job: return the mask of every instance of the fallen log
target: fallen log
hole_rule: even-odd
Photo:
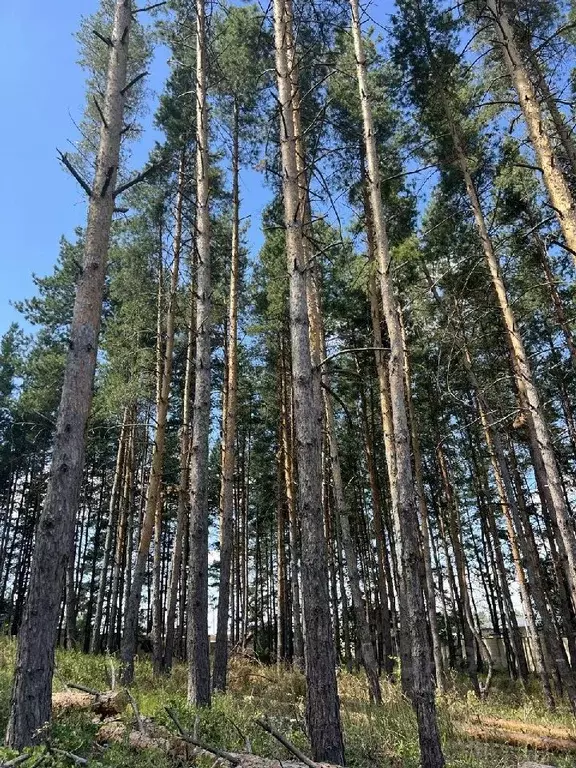
[[[506,744],[515,747],[529,748],[538,751],[544,751],[564,753],[576,753],[576,742],[571,739],[561,738],[493,727],[483,724],[457,724],[456,729],[463,734],[476,740],[487,742]]]
[[[166,729],[154,723],[150,719],[141,717],[142,730],[139,728],[135,730],[121,721],[110,721],[103,724],[99,729],[96,735],[97,744],[123,743],[135,749],[158,749],[172,757],[190,759],[190,750],[187,744],[182,739],[175,737]]]
[[[480,715],[473,720],[476,723],[509,731],[516,731],[524,733],[531,734],[545,738],[556,738],[574,741],[576,744],[576,735],[573,730],[565,727],[542,724],[527,723],[519,720],[510,720],[488,716]]]
[[[101,692],[70,685],[74,690],[67,690],[54,693],[52,699],[53,710],[56,714],[69,709],[93,711],[103,719],[121,714],[129,702],[127,695],[124,691],[109,691]]]

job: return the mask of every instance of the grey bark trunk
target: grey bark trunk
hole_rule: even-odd
[[[40,739],[40,731],[51,716],[51,693],[56,637],[66,562],[71,549],[84,461],[85,429],[91,406],[111,224],[114,207],[114,192],[118,168],[124,108],[131,7],[130,0],[117,0],[110,49],[103,115],[93,188],[89,204],[82,273],[77,286],[63,386],[57,420],[54,446],[46,496],[38,526],[31,568],[28,596],[19,635],[9,723],[6,740],[11,748],[20,749]]]
[[[435,705],[430,643],[427,630],[426,610],[420,577],[419,523],[414,494],[414,481],[411,462],[410,435],[405,399],[404,372],[404,353],[402,336],[390,273],[390,256],[379,179],[379,164],[369,91],[366,60],[362,38],[358,0],[350,0],[352,16],[352,27],[367,166],[370,207],[372,214],[382,303],[390,344],[389,376],[396,462],[397,513],[405,598],[406,613],[403,617],[411,642],[411,678],[412,701],[417,716],[422,768],[441,768],[444,764]]]
[[[120,652],[122,668],[121,674],[123,685],[130,685],[134,675],[134,659],[136,652],[141,595],[146,573],[146,568],[152,537],[155,531],[155,584],[153,608],[153,648],[155,672],[159,672],[162,665],[161,655],[162,651],[160,602],[160,542],[162,507],[162,485],[168,412],[172,375],[177,295],[179,282],[182,235],[182,217],[184,173],[181,163],[179,171],[178,189],[176,202],[173,259],[166,315],[164,354],[158,357],[156,424],[144,514],[141,524],[139,541],[131,587],[125,611],[123,634]],[[161,338],[161,322],[158,329],[158,348],[162,351]]]
[[[282,399],[281,408],[281,422],[283,473],[288,512],[289,539],[290,551],[290,571],[293,631],[293,664],[298,669],[304,670],[304,651],[302,625],[302,618],[300,591],[300,548],[298,518],[294,484],[294,465],[292,431],[292,391],[290,379],[286,364],[284,342],[281,337],[280,343]]]
[[[304,617],[307,690],[307,724],[314,760],[344,764],[344,753],[335,669],[335,661],[327,577],[326,543],[323,530],[321,460],[322,405],[318,396],[320,372],[313,370],[311,358],[308,311],[306,297],[307,265],[304,258],[302,211],[300,199],[291,73],[287,45],[292,38],[292,16],[286,0],[274,0],[275,55],[281,122],[280,133],[287,260],[288,264],[292,370],[296,455],[298,466],[298,496],[302,530],[302,582]]]
[[[437,617],[436,598],[430,547],[430,531],[428,511],[426,501],[423,476],[422,457],[417,423],[411,396],[412,386],[412,379],[402,312],[398,313],[402,326],[402,336],[404,349],[405,379],[408,413],[410,419],[415,481],[422,538],[421,544],[426,584],[426,598],[435,669],[436,682],[438,689],[441,693],[445,692],[446,686],[444,665]]]
[[[228,656],[228,633],[230,594],[230,576],[233,546],[233,504],[237,407],[238,369],[238,295],[240,275],[239,250],[240,223],[239,214],[240,205],[239,196],[239,105],[235,98],[233,110],[232,183],[232,233],[230,279],[228,309],[228,330],[225,391],[225,407],[223,415],[222,474],[220,497],[220,574],[216,638],[214,655],[213,678],[213,690],[226,691]]]
[[[176,615],[179,587],[185,570],[183,556],[188,527],[187,523],[189,516],[189,472],[192,389],[195,341],[195,312],[194,283],[193,279],[188,289],[189,299],[185,378],[182,400],[182,422],[180,434],[180,456],[177,521],[173,554],[172,553],[168,594],[168,604],[166,624],[164,662],[165,670],[169,671],[172,667],[176,639],[175,634]],[[180,618],[181,623],[183,618],[181,613]]]
[[[330,470],[332,476],[335,506],[339,520],[356,626],[356,635],[362,662],[367,676],[370,699],[380,704],[382,701],[377,662],[370,632],[358,566],[358,553],[351,533],[348,507],[345,497],[336,430],[336,423],[332,401],[330,394],[331,388],[330,376],[322,366],[322,361],[326,354],[319,295],[314,272],[311,270],[308,276],[307,289],[311,336],[312,360],[314,367],[322,370],[323,398]]]
[[[187,616],[188,697],[189,704],[204,706],[210,704],[210,671],[208,625],[208,477],[211,381],[211,278],[209,180],[206,29],[204,0],[196,0],[196,180],[197,194],[196,209],[197,307],[196,322],[197,332],[193,424],[190,460],[190,501],[189,570]]]

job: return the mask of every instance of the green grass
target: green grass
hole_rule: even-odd
[[[236,658],[231,663],[228,694],[215,696],[210,710],[196,711],[186,705],[186,668],[177,664],[171,677],[154,679],[148,660],[137,661],[135,685],[131,689],[142,714],[174,730],[164,708],[169,705],[176,710],[183,725],[192,729],[197,718],[197,735],[203,742],[231,751],[245,751],[247,739],[255,754],[282,760],[292,757],[254,722],[254,718],[264,715],[293,743],[309,754],[304,725],[304,678],[298,672],[267,667]],[[563,756],[474,741],[458,734],[454,723],[474,720],[479,714],[525,722],[569,727],[576,734],[574,721],[567,707],[561,705],[553,715],[546,710],[536,685],[526,692],[503,676],[497,677],[488,700],[480,702],[469,691],[465,680],[454,676],[449,692],[437,700],[445,754],[450,768],[514,768],[527,759],[563,768],[574,768],[576,755]],[[340,671],[339,682],[346,746],[347,764],[353,768],[418,768],[418,746],[415,720],[410,706],[395,686],[383,681],[384,706],[374,707],[368,703],[364,676]],[[90,713],[67,711],[54,719],[49,731],[49,742],[54,747],[89,759],[89,764],[95,767],[176,768],[180,763],[158,750],[134,750],[121,743],[100,749],[94,740],[99,726]],[[110,687],[106,657],[87,656],[77,652],[58,651],[54,688],[61,691],[65,682],[79,683],[102,691]],[[11,679],[15,650],[14,641],[0,638],[0,729],[4,732],[8,718]],[[72,759],[54,753],[47,758],[42,766],[73,766]],[[121,717],[131,725],[135,718],[129,707]],[[11,752],[0,748],[0,763],[15,755]],[[199,759],[200,768],[211,768],[213,760]]]

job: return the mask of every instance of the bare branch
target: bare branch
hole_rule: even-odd
[[[62,163],[69,171],[84,190],[89,198],[92,197],[92,191],[88,183],[84,179],[81,175],[74,167],[70,161],[66,153],[64,153],[57,149],[59,155],[59,159]]]
[[[103,124],[104,125],[107,130],[108,128],[108,124],[105,118],[102,110],[98,101],[94,95],[93,100],[93,101],[95,105]]]
[[[102,188],[100,195],[103,198],[106,194],[111,182],[112,176],[114,172],[114,166],[109,166],[108,170],[107,170],[105,179]]]
[[[239,765],[240,761],[238,757],[232,754],[218,748],[207,745],[190,736],[184,729],[179,721],[177,716],[173,710],[166,706],[166,712],[175,724],[183,740],[205,751],[213,754],[228,761],[233,765]]]
[[[95,689],[84,686],[80,684],[71,683],[67,683],[68,687],[90,694],[99,698],[102,694],[101,692]]]
[[[135,14],[149,11],[162,6],[166,5],[166,2],[159,2],[152,5],[141,8],[136,9],[132,12]]]
[[[375,351],[386,352],[391,350],[389,348],[381,347],[367,347],[349,348],[343,349],[329,355],[320,362],[320,367],[324,365],[331,360],[341,355],[354,353],[368,351]]]
[[[73,761],[77,765],[81,765],[83,766],[88,765],[88,760],[71,752],[57,748],[52,748],[51,751],[68,758]]]
[[[1,763],[2,768],[12,768],[21,764],[28,760],[32,756],[29,754],[22,754],[6,762]]]
[[[131,88],[140,80],[149,74],[146,70],[132,79],[125,87],[121,89],[120,93],[123,95]]]
[[[109,47],[113,47],[113,42],[111,38],[103,35],[95,29],[91,30],[96,37],[97,37]]]
[[[129,690],[130,689],[126,689],[126,693],[128,697],[136,718],[138,730],[143,733],[145,731],[144,724],[137,703]]]
[[[142,181],[155,170],[158,168],[158,164],[153,164],[139,174],[131,180],[122,185],[116,189],[114,193],[114,198],[126,191],[133,186],[138,183]]]

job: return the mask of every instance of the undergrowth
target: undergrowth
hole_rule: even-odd
[[[194,710],[186,704],[186,670],[183,664],[176,665],[170,677],[154,678],[151,665],[145,658],[137,662],[135,683],[131,690],[142,715],[153,718],[173,731],[175,727],[166,712],[166,706],[174,709],[183,725],[196,733],[203,742],[233,752],[247,751],[282,761],[293,757],[253,721],[263,715],[292,743],[309,755],[309,746],[305,732],[304,677],[299,671],[260,665],[241,658],[233,658],[230,665],[228,693],[215,695],[210,709]],[[465,680],[453,675],[448,693],[438,698],[438,712],[448,768],[515,768],[524,761],[532,760],[561,768],[575,768],[575,755],[561,756],[475,741],[459,735],[454,725],[460,722],[474,722],[480,715],[568,727],[576,735],[574,720],[567,707],[561,706],[553,714],[547,711],[535,682],[527,691],[503,676],[497,677],[487,701],[478,701],[469,690]],[[378,708],[369,703],[363,675],[339,670],[338,676],[347,763],[351,768],[417,768],[419,760],[416,724],[412,709],[395,684],[382,681],[384,704]],[[103,748],[96,745],[95,738],[99,726],[88,713],[70,710],[55,717],[48,733],[48,741],[53,751],[43,762],[42,766],[73,766],[75,761],[57,752],[62,750],[87,759],[92,767],[176,768],[181,763],[154,749],[136,751],[120,743]],[[54,690],[62,690],[68,681],[101,690],[110,688],[110,665],[115,661],[101,656],[89,656],[73,651],[58,651]],[[9,712],[11,679],[15,653],[15,641],[0,638],[0,729],[4,734]],[[14,752],[0,748],[0,763],[14,757]],[[129,707],[122,716],[126,722],[133,723],[134,713]],[[210,768],[214,761],[199,760],[199,768]]]

